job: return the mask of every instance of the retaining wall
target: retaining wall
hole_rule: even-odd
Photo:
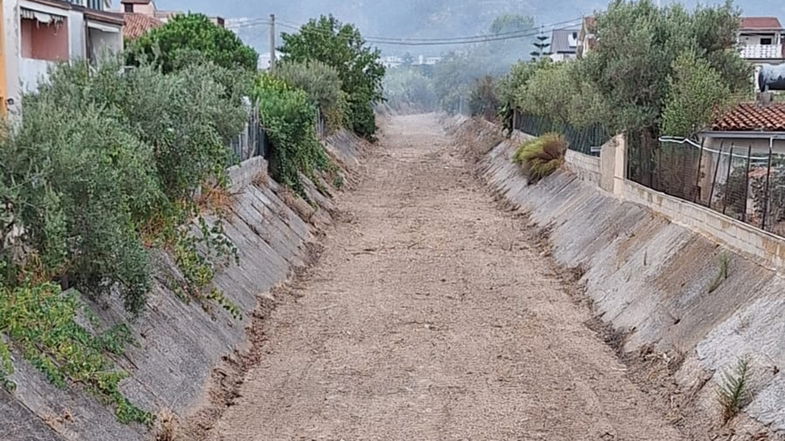
[[[98,303],[85,301],[106,326],[124,322],[130,323],[136,341],[116,363],[131,375],[121,383],[121,390],[134,404],[153,412],[167,408],[179,416],[185,416],[202,402],[205,386],[215,366],[225,357],[244,345],[246,338],[245,329],[260,299],[265,297],[271,288],[285,280],[292,270],[306,264],[307,244],[315,239],[316,224],[329,222],[332,205],[328,197],[317,192],[316,186],[309,182],[305,185],[317,207],[294,211],[285,200],[290,198],[278,184],[267,176],[267,164],[262,158],[255,158],[229,170],[234,200],[224,222],[226,234],[238,248],[240,260],[238,265],[229,265],[216,275],[215,284],[243,311],[243,318],[237,321],[217,305],[207,310],[196,302],[186,303],[167,287],[158,282],[150,294],[147,308],[139,319],[130,321],[118,298]],[[124,425],[118,422],[112,410],[78,385],[58,390],[18,354],[14,354],[15,373],[10,378],[19,385],[13,395],[0,390],[0,439],[7,441],[71,441],[142,440],[152,438],[148,428],[138,425]],[[344,164],[357,163],[363,143],[352,134],[339,133],[327,140],[327,149]],[[156,257],[161,279],[167,273],[177,271],[169,256],[160,252]]]
[[[779,246],[770,248],[769,242],[757,242],[763,233],[747,231],[746,226],[729,218],[715,223],[718,214],[689,203],[670,198],[619,178],[620,152],[624,150],[617,139],[600,159],[601,171],[614,170],[614,175],[601,177],[599,187],[592,176],[584,180],[571,171],[561,171],[532,186],[512,159],[518,143],[505,140],[492,148],[480,161],[480,174],[504,199],[528,212],[535,223],[549,230],[555,259],[563,266],[583,269],[582,282],[600,317],[615,329],[628,333],[624,349],[635,352],[651,346],[656,353],[673,354],[675,377],[685,390],[695,394],[689,405],[696,405],[711,413],[719,414],[715,391],[724,370],[734,367],[740,357],[750,356],[753,364],[752,400],[744,410],[751,419],[741,419],[747,424],[764,425],[775,431],[785,431],[785,374],[780,372],[785,362],[785,280],[776,272],[782,268],[774,256],[779,256]],[[729,278],[710,290],[720,271],[722,255],[730,257]],[[462,120],[459,125],[461,133],[472,132],[471,127],[484,123]],[[569,169],[586,165],[571,154]]]

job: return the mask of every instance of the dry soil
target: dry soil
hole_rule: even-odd
[[[282,303],[265,321],[266,342],[257,348],[259,363],[247,373],[240,395],[208,434],[212,441],[345,440],[592,440],[667,441],[684,439],[655,408],[650,397],[637,388],[612,350],[584,324],[592,318],[589,309],[575,302],[564,280],[535,244],[537,237],[521,216],[501,209],[473,172],[474,165],[444,131],[435,115],[398,116],[387,122],[381,142],[372,148],[357,188],[340,196],[337,204],[349,214],[327,233],[322,259],[293,284]]]

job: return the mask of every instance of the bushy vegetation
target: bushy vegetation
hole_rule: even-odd
[[[119,382],[128,377],[126,373],[116,368],[106,353],[121,355],[130,338],[128,329],[124,326],[115,327],[96,335],[77,323],[76,318],[83,308],[75,292],[62,293],[59,286],[50,283],[32,284],[26,283],[14,288],[0,288],[0,331],[11,339],[30,363],[43,372],[55,386],[64,387],[70,382],[81,383],[103,400],[114,406],[118,420],[124,423],[136,422],[150,425],[153,421],[153,416],[132,404],[119,390]],[[0,338],[0,386],[12,391],[17,386],[7,378],[13,371],[10,347]]]
[[[674,74],[669,83],[670,89],[663,112],[661,132],[672,136],[677,136],[687,138],[693,137],[704,128],[706,123],[711,121],[731,105],[731,93],[729,85],[724,82],[721,73],[714,69],[708,61],[697,57],[694,53],[686,52],[678,57],[674,63]]]
[[[306,61],[302,62],[286,61],[281,63],[276,67],[275,74],[291,87],[304,90],[308,95],[312,103],[319,108],[330,130],[336,130],[344,126],[346,121],[347,95],[342,89],[342,82],[337,70],[333,67],[319,61]]]
[[[718,85],[725,85],[731,93],[743,93],[750,89],[751,68],[736,52],[736,40],[740,13],[729,0],[723,6],[711,7],[700,6],[690,13],[680,4],[659,8],[650,0],[633,2],[614,0],[605,12],[597,15],[596,35],[601,44],[582,61],[582,72],[604,98],[609,109],[614,109],[607,116],[607,123],[613,131],[643,130],[655,133],[661,132],[663,114],[669,96],[673,97],[672,86],[678,83],[677,70],[687,67],[684,60],[700,60],[701,72],[708,73],[715,71],[720,74],[711,76],[721,81]],[[691,125],[702,125],[708,123],[701,108],[698,115],[682,115]],[[682,95],[679,99],[683,102],[691,101]],[[700,94],[701,90],[689,91]]]
[[[512,107],[576,127],[602,125],[612,132],[643,131],[655,138],[659,133],[689,137],[701,130],[723,109],[750,90],[750,67],[735,50],[739,11],[729,2],[721,6],[699,7],[691,12],[678,4],[659,8],[650,0],[631,1],[613,0],[606,11],[598,14],[595,34],[602,43],[580,60],[558,63],[547,60],[519,63],[498,83],[503,117],[509,126]]]
[[[438,99],[435,91],[432,77],[421,69],[414,66],[403,66],[398,68],[388,70],[385,76],[384,83],[384,94],[386,103],[394,109],[405,111],[432,111],[438,109]]]
[[[292,87],[282,80],[270,74],[261,74],[254,88],[254,97],[258,102],[267,133],[273,145],[272,156],[269,163],[273,177],[280,182],[291,187],[305,198],[304,188],[300,179],[300,172],[312,178],[317,170],[326,170],[330,165],[329,159],[316,136],[314,126],[315,108],[306,92]]]
[[[211,19],[203,14],[189,13],[173,17],[164,26],[154,29],[137,39],[127,42],[128,60],[133,64],[154,60],[167,73],[183,67],[183,58],[189,59],[196,53],[218,66],[230,69],[241,69],[251,71],[257,70],[258,56],[255,50],[244,44],[234,32],[212,23]]]
[[[158,247],[172,252],[180,271],[167,277],[172,289],[188,298],[220,304],[236,317],[238,309],[219,292],[209,288],[216,265],[236,256],[236,250],[223,234],[220,222],[211,227],[201,218],[196,229],[191,222],[200,215],[192,194],[203,186],[225,186],[225,168],[231,163],[226,141],[239,131],[247,117],[239,99],[222,85],[226,69],[207,63],[164,74],[159,67],[144,63],[133,69],[124,69],[119,59],[96,66],[79,63],[58,66],[38,92],[24,96],[24,118],[2,136],[0,151],[0,242],[0,332],[19,348],[21,354],[61,387],[68,381],[82,383],[116,406],[119,420],[151,423],[151,416],[128,403],[116,386],[125,374],[114,369],[104,353],[121,351],[123,341],[92,333],[78,324],[77,315],[83,310],[75,291],[62,294],[58,283],[95,298],[119,295],[130,313],[141,313],[152,282],[151,250]],[[0,339],[0,377],[7,378],[11,368],[8,344]]]
[[[375,120],[374,105],[383,99],[382,86],[385,69],[379,60],[381,52],[368,46],[358,29],[350,24],[343,24],[332,16],[323,16],[318,19],[314,19],[302,26],[298,32],[291,34],[283,34],[283,43],[281,50],[284,54],[284,61],[303,62],[319,61],[336,69],[342,83],[342,90],[346,93],[347,101],[346,114],[349,127],[357,134],[372,140],[377,129]]]
[[[497,88],[495,79],[491,76],[486,76],[476,80],[470,96],[469,105],[471,115],[476,116],[481,116],[487,120],[491,121],[495,120],[500,107],[500,101],[497,95]]]
[[[567,149],[567,143],[565,139],[562,135],[554,133],[549,133],[524,143],[520,146],[515,155],[515,161],[521,164],[531,184],[535,183],[553,173],[563,165],[564,161],[564,156]]]

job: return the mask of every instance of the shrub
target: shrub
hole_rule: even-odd
[[[349,24],[343,24],[332,16],[322,16],[318,19],[314,19],[303,25],[297,33],[283,35],[283,45],[280,50],[285,54],[284,59],[298,62],[313,61],[320,61],[334,67],[340,76],[343,90],[347,95],[347,120],[353,131],[366,138],[373,139],[377,128],[375,121],[374,104],[382,101],[382,81],[386,70],[380,61],[380,50],[369,47],[357,28]]]
[[[494,121],[499,110],[500,102],[497,96],[496,85],[495,79],[491,76],[486,76],[476,80],[470,96],[469,105],[470,111],[473,116],[481,116],[490,121]]]
[[[116,60],[97,67],[80,63],[60,66],[52,72],[50,83],[41,87],[38,93],[25,96],[25,117],[0,150],[0,161],[7,166],[0,171],[0,189],[6,188],[3,205],[13,223],[24,228],[28,255],[24,262],[11,262],[15,256],[2,256],[5,262],[18,263],[9,267],[40,280],[64,279],[84,293],[96,296],[116,292],[121,295],[128,310],[138,313],[144,305],[144,298],[150,287],[150,265],[147,247],[154,245],[169,247],[174,243],[180,226],[189,222],[195,213],[190,195],[209,179],[223,182],[230,155],[225,145],[226,139],[241,128],[245,120],[244,110],[214,78],[218,69],[213,65],[199,65],[167,75],[146,64],[125,73]]]
[[[685,52],[676,59],[673,67],[674,75],[670,80],[670,89],[663,112],[662,131],[665,135],[692,138],[712,122],[717,115],[727,109],[731,103],[731,91],[719,72],[713,68],[709,62],[696,56],[693,52]]]
[[[315,108],[305,91],[293,88],[280,79],[266,73],[260,75],[254,90],[254,97],[259,104],[262,117],[273,147],[270,165],[273,177],[305,197],[304,188],[300,180],[300,173],[312,177],[316,171],[326,169],[330,163],[325,151],[316,136],[314,126]]]
[[[415,66],[410,66],[389,70],[386,74],[384,82],[384,90],[386,102],[394,109],[399,110],[432,111],[437,107],[438,101],[435,92],[433,80],[424,74]]]
[[[559,169],[564,162],[564,157],[567,147],[567,143],[563,136],[558,134],[550,133],[526,142],[520,146],[515,155],[515,161],[523,165],[525,171],[529,178],[530,183],[535,183]]]
[[[137,39],[127,42],[128,61],[132,64],[139,64],[147,60],[154,60],[167,73],[183,67],[181,57],[191,57],[193,52],[198,52],[215,64],[230,69],[242,69],[253,71],[257,70],[258,55],[254,49],[243,44],[239,37],[231,31],[215,24],[205,14],[190,14],[176,15],[162,27],[154,29]]]
[[[125,423],[136,422],[150,425],[153,421],[153,416],[132,404],[119,390],[119,382],[127,376],[125,372],[116,369],[106,352],[122,355],[122,349],[130,338],[126,327],[114,328],[99,336],[94,336],[77,322],[77,314],[82,307],[75,293],[61,293],[59,286],[45,283],[37,285],[26,284],[12,289],[0,289],[0,332],[9,336],[19,347],[23,356],[34,366],[43,372],[52,383],[59,387],[65,387],[67,381],[83,384],[96,394],[114,405],[118,419]],[[12,390],[16,387],[7,377],[13,370],[9,348],[0,336],[0,385]]]
[[[317,61],[306,61],[302,62],[286,61],[279,64],[274,73],[290,86],[304,90],[308,95],[312,103],[320,109],[329,129],[334,130],[341,128],[345,124],[347,101],[346,94],[342,89],[342,82],[336,69],[324,63]]]

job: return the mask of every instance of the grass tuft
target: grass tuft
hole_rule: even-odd
[[[717,391],[717,395],[718,401],[722,408],[722,412],[723,424],[726,424],[737,415],[746,404],[749,397],[749,381],[751,361],[749,357],[742,357],[738,362],[734,370],[730,372],[723,373],[723,379]]]
[[[562,135],[554,133],[547,133],[535,139],[528,141],[521,145],[515,155],[515,161],[521,164],[531,183],[535,183],[553,173],[563,165],[564,161],[564,157],[567,147],[567,143],[565,139]]]

